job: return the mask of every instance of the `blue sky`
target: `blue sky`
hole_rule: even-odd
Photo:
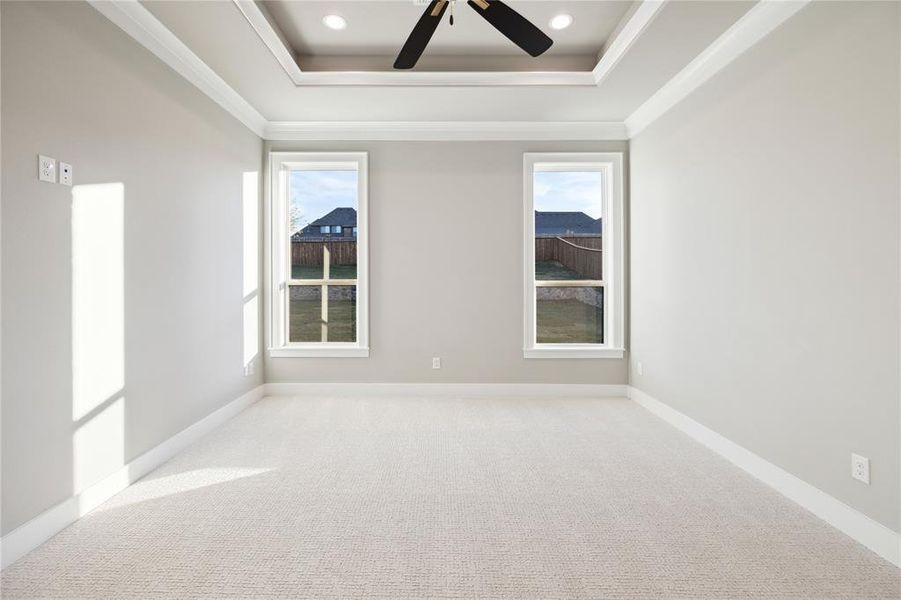
[[[561,172],[539,171],[534,174],[534,209],[540,211],[555,211],[559,212],[580,211],[595,219],[602,217],[602,174],[598,172]]]
[[[339,207],[357,208],[357,171],[348,171],[291,171],[289,186],[290,193],[289,206],[292,233]]]

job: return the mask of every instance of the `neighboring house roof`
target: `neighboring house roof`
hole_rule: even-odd
[[[351,228],[357,226],[357,213],[355,209],[348,207],[339,207],[311,223],[298,232],[292,234],[292,240],[316,238],[320,238],[324,236],[321,232],[320,228],[324,226],[341,226],[344,228]]]
[[[535,218],[536,235],[596,235],[601,233],[601,219],[593,219],[583,212],[551,212],[535,211]],[[317,238],[324,239],[327,235],[321,233],[320,228],[324,226],[332,227],[337,225],[347,228],[355,227],[357,223],[357,213],[355,209],[347,207],[341,207],[333,210],[292,235],[292,240]]]
[[[357,213],[355,209],[348,207],[341,207],[333,210],[327,214],[311,223],[309,227],[331,226],[336,225],[347,227],[352,227],[357,225]]]
[[[602,229],[601,224],[601,219],[594,219],[582,212],[551,212],[535,211],[535,235],[600,234]]]

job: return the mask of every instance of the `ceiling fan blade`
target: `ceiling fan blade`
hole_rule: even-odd
[[[449,4],[449,0],[433,0],[426,9],[415,26],[399,53],[394,65],[394,69],[410,69],[414,67],[422,54],[438,26]]]
[[[520,14],[500,0],[468,0],[469,5],[499,31],[518,46],[533,57],[539,56],[552,46],[553,40]]]

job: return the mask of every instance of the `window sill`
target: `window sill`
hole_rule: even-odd
[[[268,349],[270,358],[369,358],[369,348],[351,345],[347,346],[336,345],[337,346],[288,346]]]
[[[525,359],[583,359],[614,358],[621,359],[624,355],[624,349],[607,347],[599,348],[572,346],[561,346],[554,347],[536,347],[526,348],[522,351]]]

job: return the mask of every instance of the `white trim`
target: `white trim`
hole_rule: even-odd
[[[265,126],[263,138],[269,140],[304,141],[494,141],[521,140],[588,141],[623,141],[628,139],[626,127],[622,122],[578,122],[492,121],[458,122],[449,121],[371,122],[326,122],[270,122]]]
[[[266,120],[261,114],[207,65],[186,45],[136,0],[118,0],[114,2],[101,0],[87,0],[93,7],[190,82],[193,84],[257,135],[262,136]]]
[[[737,58],[807,5],[810,0],[761,0],[693,60],[632,113],[625,121],[630,138],[636,135]]]
[[[621,23],[614,31],[614,38],[607,41],[604,52],[592,71],[559,72],[510,71],[504,72],[366,71],[303,72],[282,31],[254,0],[233,0],[242,14],[296,86],[310,85],[323,86],[597,86],[603,81],[643,33],[667,0],[641,0],[637,9],[629,12]]]
[[[269,304],[267,337],[270,357],[330,357],[364,358],[369,356],[368,235],[368,152],[297,152],[273,151],[268,153],[270,186],[266,202],[268,216],[266,241],[267,249]],[[288,296],[291,283],[289,258],[291,250],[288,226],[287,173],[293,168],[303,168],[305,165],[319,169],[338,169],[352,167],[358,174],[357,215],[357,247],[356,308],[357,338],[355,343],[293,343],[288,340]]]
[[[318,346],[314,345],[274,347],[269,349],[269,356],[272,358],[369,358],[369,348],[355,345],[346,347],[332,346],[325,344]]]
[[[628,386],[613,384],[551,384],[529,383],[524,384],[506,383],[307,383],[266,383],[265,388],[265,396],[332,397],[429,397],[452,398],[487,398],[510,397],[544,398],[548,397],[571,398],[625,398],[628,394]]]
[[[528,359],[541,358],[622,358],[624,350],[625,310],[624,281],[624,187],[623,152],[592,152],[566,153],[554,152],[550,153],[523,153],[523,357]],[[543,163],[544,170],[589,169],[603,172],[605,185],[603,223],[603,282],[584,281],[586,287],[603,287],[604,299],[604,344],[592,345],[587,344],[557,345],[536,343],[536,302],[534,212],[533,186],[535,167]]]
[[[577,345],[569,346],[561,345],[544,347],[543,345],[537,344],[532,347],[527,347],[523,349],[523,357],[529,359],[540,359],[544,358],[553,359],[565,359],[618,358],[623,358],[625,350],[619,347],[585,347]]]
[[[898,567],[901,567],[901,535],[828,494],[775,465],[633,386],[629,386],[629,396],[632,400],[761,481]]]
[[[236,6],[251,25],[266,46],[292,79],[296,81],[302,76],[301,70],[287,44],[282,31],[274,24],[255,0],[233,0]]]
[[[468,87],[549,86],[591,87],[597,86],[592,72],[570,71],[548,72],[528,71],[479,72],[403,71],[309,71],[299,73],[296,79],[291,77],[296,86],[337,86],[424,87],[451,87],[455,86]]]
[[[546,86],[592,87],[596,85],[592,72],[540,72],[536,71],[486,72],[432,72],[414,71],[398,72],[390,71],[368,72],[320,72],[303,72],[301,80],[302,85],[335,86],[354,86],[455,87]]]
[[[106,478],[44,512],[4,536],[0,542],[1,553],[0,568],[7,567],[107,500],[164,463],[188,446],[206,435],[263,397],[265,386],[259,385],[134,459]]]
[[[612,71],[659,13],[668,0],[643,0],[636,9],[627,16],[622,26],[617,28],[614,39],[607,45],[598,62],[592,71],[592,75],[595,85],[600,85]]]

